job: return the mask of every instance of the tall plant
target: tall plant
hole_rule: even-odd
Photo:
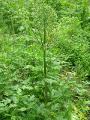
[[[47,49],[48,43],[50,46],[49,41],[49,39],[50,35],[53,31],[56,24],[57,16],[55,12],[49,5],[42,1],[34,1],[32,11],[32,15],[34,15],[33,18],[33,22],[34,20],[32,27],[33,25],[33,29],[35,36],[37,33],[37,37],[38,41],[42,48],[43,54],[43,72],[45,80],[45,98],[47,101],[47,84],[46,80],[48,72],[47,74],[47,53],[48,55],[47,51],[48,47]]]

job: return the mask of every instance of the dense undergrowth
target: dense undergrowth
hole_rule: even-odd
[[[55,0],[57,1],[51,0],[17,0],[0,0],[0,120],[90,120],[90,4],[88,0]]]

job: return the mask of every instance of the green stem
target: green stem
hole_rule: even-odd
[[[44,22],[43,20],[44,24],[44,35],[43,48],[43,55],[44,67],[44,71],[45,85],[45,91],[44,95],[45,99],[45,103],[47,103],[48,96],[47,92],[48,93],[47,89],[48,90],[47,82],[46,81],[47,73],[47,69],[46,56],[46,24],[45,13],[44,15]]]

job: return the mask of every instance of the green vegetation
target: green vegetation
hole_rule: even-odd
[[[90,1],[88,0],[0,0],[0,120],[90,120]]]

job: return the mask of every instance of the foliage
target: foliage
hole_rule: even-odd
[[[86,120],[90,119],[90,91],[90,66],[90,19],[90,6],[88,0],[55,0],[57,1],[51,0],[17,0],[0,0],[0,120]]]

